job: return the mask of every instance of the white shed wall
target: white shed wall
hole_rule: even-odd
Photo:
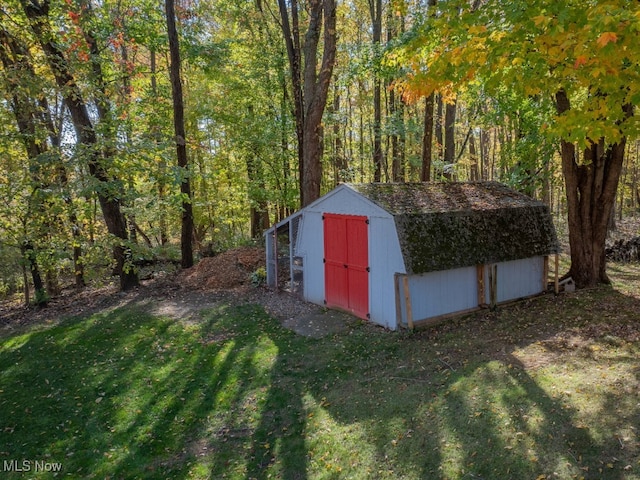
[[[369,220],[368,236],[370,273],[369,278],[369,312],[371,321],[391,329],[396,329],[396,312],[394,282],[394,273],[404,273],[405,269],[393,218],[390,214],[347,187],[338,188],[302,210],[304,215],[303,226],[297,245],[296,254],[304,257],[304,299],[310,302],[323,305],[325,300],[324,275],[324,240],[322,214],[327,213],[367,216]]]
[[[526,259],[521,259],[497,264],[497,302],[499,303],[531,296],[543,292],[546,288],[544,277],[544,257],[539,256]],[[487,280],[484,284],[488,285]]]
[[[412,312],[414,322],[459,311],[471,309],[478,306],[477,283],[477,271],[475,266],[442,271],[431,272],[419,275],[413,275],[408,278]],[[406,309],[403,301],[401,301],[403,324],[407,325]]]
[[[413,318],[416,322],[430,318],[471,309],[478,307],[478,296],[477,273],[476,267],[466,267],[452,270],[433,272],[420,275],[416,275],[408,277]],[[497,290],[496,301],[500,303],[536,295],[544,291],[546,287],[544,277],[544,257],[534,257],[526,259],[497,263]],[[485,302],[489,304],[489,265],[484,270],[485,282]],[[402,324],[407,325],[406,309],[403,301],[401,301]]]
[[[370,312],[372,321],[393,330],[397,329],[394,273],[405,273],[406,271],[393,218],[390,216],[386,218],[380,217],[370,217],[369,240],[369,261],[371,270],[369,287],[370,295]]]

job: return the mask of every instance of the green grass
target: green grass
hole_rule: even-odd
[[[437,328],[411,333],[390,333],[358,321],[350,325],[348,331],[318,340],[296,336],[255,306],[225,307],[204,311],[198,323],[153,316],[141,308],[128,307],[0,338],[0,471],[12,460],[29,462],[30,472],[2,472],[1,478],[54,478],[51,472],[35,472],[35,461],[62,464],[58,477],[84,478],[387,479],[528,479],[547,478],[640,479],[640,271],[637,267],[613,266],[614,288],[601,288],[558,297],[548,296],[451,321]]]

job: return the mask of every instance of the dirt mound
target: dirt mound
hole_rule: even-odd
[[[192,288],[207,289],[225,289],[244,285],[250,282],[250,275],[260,267],[265,267],[265,254],[264,249],[257,247],[240,247],[223,252],[217,256],[203,258],[199,263],[181,274],[183,284]]]

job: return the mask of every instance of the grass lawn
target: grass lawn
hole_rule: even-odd
[[[131,306],[0,337],[0,478],[70,478],[401,479],[640,479],[640,268],[613,265],[614,288],[601,288],[558,297],[549,296],[466,317],[426,331],[390,333],[355,320],[346,332],[319,339],[301,337],[284,328],[257,306],[232,307],[224,304],[202,312],[197,323],[150,315],[142,306]]]

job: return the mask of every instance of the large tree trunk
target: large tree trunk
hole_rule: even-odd
[[[181,66],[178,35],[175,20],[175,10],[173,0],[166,0],[165,5],[170,55],[170,76],[172,88],[173,110],[175,136],[178,167],[182,170],[180,189],[182,196],[181,249],[181,267],[186,268],[193,266],[193,245],[192,245],[194,226],[189,168],[186,146],[186,136],[184,122],[184,111],[182,85],[180,74]]]
[[[299,35],[298,14],[298,5],[296,1],[291,1],[291,23],[284,0],[278,0],[281,22],[289,60],[294,101],[294,111],[299,147],[299,160],[301,195],[301,203],[304,207],[319,198],[322,175],[323,132],[322,119],[325,107],[336,54],[336,0],[312,0],[308,3],[309,23],[302,48]],[[317,55],[321,31],[323,31],[323,54],[319,70]],[[300,60],[304,54],[304,70],[301,69]]]
[[[588,287],[601,283],[610,283],[606,273],[605,244],[610,217],[615,200],[618,183],[623,164],[626,141],[624,137],[615,144],[606,145],[604,138],[593,142],[582,152],[583,158],[581,162],[574,143],[563,140],[561,144],[562,166],[565,182],[568,214],[569,240],[571,252],[571,266],[568,275],[573,278],[578,288]],[[569,100],[565,92],[561,90],[556,95],[556,105],[559,115],[569,111],[571,107]],[[626,104],[623,108],[627,117],[633,116],[633,107]]]
[[[303,91],[300,37],[298,11],[298,5],[297,0],[291,0],[291,22],[289,16],[285,0],[278,0],[279,11],[281,19],[281,27],[286,47],[290,73],[293,102],[293,115],[295,120],[298,164],[300,197],[301,203],[303,203],[304,145],[304,120],[305,114],[304,110]]]

